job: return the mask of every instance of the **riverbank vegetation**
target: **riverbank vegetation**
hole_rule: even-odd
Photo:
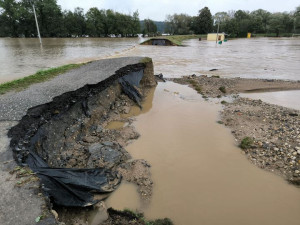
[[[230,35],[230,37],[246,37],[248,32],[252,33],[257,36],[269,36],[273,37],[286,36],[292,36],[293,33],[300,33],[300,5],[294,11],[288,12],[282,12],[271,13],[263,9],[259,9],[251,12],[242,10],[223,12],[218,12],[213,17],[208,7],[205,7],[199,11],[198,15],[193,17],[186,14],[178,14],[168,15],[165,24],[165,32],[172,34],[190,34],[194,33],[201,34],[212,32],[216,32],[219,24],[219,32],[224,32]]]
[[[53,78],[58,75],[68,71],[79,67],[84,64],[70,64],[66,65],[54,68],[51,68],[47,70],[42,70],[32,75],[6,83],[0,84],[0,94],[3,94],[10,91],[15,90],[21,90],[33,84],[43,82],[52,78]]]

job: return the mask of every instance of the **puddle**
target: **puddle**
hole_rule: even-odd
[[[249,162],[236,145],[230,131],[223,126],[216,123],[221,105],[206,101],[192,89],[184,86],[168,82],[159,84],[155,91],[152,108],[148,112],[138,116],[134,123],[141,137],[126,148],[135,159],[146,159],[151,165],[152,176],[154,183],[153,197],[150,204],[146,207],[140,206],[148,219],[170,217],[175,224],[200,225],[198,224],[213,225],[220,224],[224,225],[241,224],[250,225],[254,224],[277,225],[287,224],[292,225],[298,225],[300,220],[300,189],[290,185],[280,177],[258,168]],[[139,205],[139,200],[135,197],[130,197],[134,188],[127,189],[121,187],[106,200],[108,205],[119,209],[130,208],[136,209]]]
[[[113,208],[119,210],[129,209],[133,210],[137,210],[141,208],[139,197],[136,186],[127,182],[122,182],[122,183],[118,189],[105,201],[105,204],[107,208],[111,207],[115,207]],[[90,215],[88,220],[88,224],[91,225],[98,225],[100,224],[107,219],[107,214],[102,212],[99,208],[99,210],[93,210]],[[125,195],[123,194],[126,193]]]
[[[244,94],[246,93],[240,94],[241,97],[245,97],[253,99],[260,99],[265,102],[272,104],[275,104],[289,108],[300,110],[299,97],[300,99],[300,91],[299,90],[295,91],[281,91],[275,92],[255,93],[250,93]]]
[[[116,129],[114,130],[119,130],[123,128],[124,127],[126,123],[121,121],[112,121],[110,122],[109,122],[107,126],[106,125],[105,129],[113,130]]]

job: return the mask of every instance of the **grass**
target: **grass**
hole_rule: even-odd
[[[135,212],[129,209],[126,209],[122,212],[125,212],[132,215],[132,216],[137,218],[137,219],[141,221],[146,225],[173,225],[173,223],[170,219],[166,218],[162,219],[150,220],[151,221],[146,220],[143,214],[144,213],[141,213]]]
[[[223,86],[222,85],[219,89],[221,92],[225,94],[226,92],[226,88]]]
[[[152,39],[167,39],[169,40],[174,44],[178,46],[182,46],[182,42],[185,40],[192,39],[198,39],[199,37],[203,38],[207,36],[208,35],[175,35],[173,36],[162,36],[151,38]],[[148,41],[148,40],[142,43],[140,44],[142,44]]]
[[[204,94],[202,92],[202,88],[201,87],[198,83],[197,81],[193,80],[188,80],[188,81],[197,92],[199,94]]]
[[[148,57],[144,57],[144,58],[140,60],[140,63],[145,63],[143,64],[147,63],[152,62],[152,58]]]
[[[243,150],[244,149],[250,148],[253,143],[253,140],[249,137],[245,137],[241,142],[240,146]]]
[[[0,84],[0,94],[2,94],[6,93],[10,91],[19,91],[24,89],[35,83],[40,83],[53,78],[72,69],[73,69],[77,68],[83,65],[84,63],[82,64],[70,64],[54,68],[52,68],[45,70],[41,70],[34,74],[23,78],[12,81],[6,83]]]

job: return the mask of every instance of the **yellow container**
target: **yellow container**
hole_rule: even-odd
[[[251,38],[251,33],[247,33],[247,38]]]

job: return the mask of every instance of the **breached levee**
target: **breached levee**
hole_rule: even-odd
[[[150,45],[165,46],[176,46],[178,45],[168,39],[160,38],[152,38],[140,44],[143,45]]]
[[[128,140],[137,138],[138,136],[133,127],[123,131],[104,131],[103,125],[116,118],[116,114],[127,113],[132,105],[137,104],[141,107],[141,102],[148,90],[156,85],[153,69],[152,59],[146,58],[125,59],[112,59],[92,62],[94,70],[110,72],[117,68],[114,74],[107,74],[102,78],[95,76],[95,82],[89,83],[93,77],[87,77],[87,82],[78,82],[76,76],[68,75],[68,82],[72,82],[73,90],[65,92],[61,90],[62,94],[58,95],[53,94],[53,100],[29,108],[24,116],[20,110],[12,115],[6,112],[2,114],[2,120],[8,121],[22,116],[18,124],[9,130],[8,135],[11,139],[10,146],[13,151],[15,159],[20,166],[29,166],[40,178],[44,194],[56,205],[69,206],[78,206],[82,207],[92,205],[107,197],[109,193],[116,189],[122,178],[119,167],[131,169],[131,163],[126,164],[130,156],[124,148]],[[8,99],[7,95],[0,98],[1,105]],[[88,72],[89,65],[77,69]],[[119,66],[128,62],[132,63],[125,66]],[[16,104],[23,99],[16,98]],[[58,87],[54,86],[48,89],[54,90]],[[36,88],[31,88],[41,90],[38,83]],[[65,79],[61,75],[58,79]],[[27,95],[20,92],[21,96]],[[101,65],[110,68],[102,68]],[[149,166],[145,162],[145,167]]]

